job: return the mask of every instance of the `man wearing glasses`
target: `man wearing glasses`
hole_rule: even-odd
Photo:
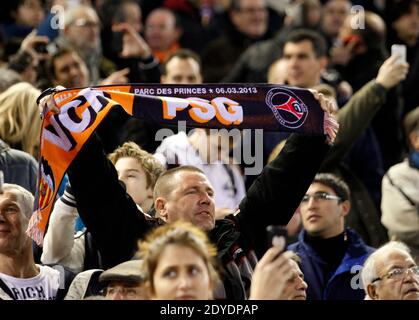
[[[100,21],[97,13],[92,7],[85,5],[78,5],[65,10],[65,28],[60,30],[60,36],[54,40],[55,49],[53,45],[50,51],[54,52],[62,48],[70,48],[76,51],[84,61],[87,67],[90,81],[94,84],[98,82],[102,73],[107,75],[109,70],[100,70],[101,63],[103,67],[104,60],[102,53],[102,45],[100,37],[100,29],[101,31]]]
[[[316,176],[302,200],[299,208],[304,229],[300,233],[297,242],[289,246],[289,250],[296,252],[301,258],[301,268],[308,286],[307,293],[307,300],[350,300],[363,299],[365,295],[360,282],[359,272],[364,262],[374,249],[366,245],[359,235],[349,227],[345,227],[344,219],[350,210],[349,189],[345,182],[333,174],[321,173]]]
[[[362,279],[366,295],[368,300],[419,300],[419,268],[414,261],[407,246],[401,242],[391,241],[380,248],[372,254],[366,261],[362,273]]]

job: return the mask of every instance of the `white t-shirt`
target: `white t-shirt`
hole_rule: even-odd
[[[229,166],[231,173],[231,178],[224,164],[219,161],[209,164],[205,164],[194,147],[191,145],[185,132],[182,131],[177,134],[165,138],[157,149],[154,155],[165,167],[169,164],[190,165],[197,167],[203,171],[213,186],[215,193],[215,206],[218,208],[229,208],[233,210],[237,209],[239,204],[245,195],[245,189],[244,180],[240,172],[236,166]]]
[[[44,266],[38,265],[40,272],[36,277],[25,279],[17,278],[1,273],[0,274],[0,279],[3,281],[13,294],[13,298],[16,300],[55,300],[60,283],[60,273],[59,271],[48,266]]]

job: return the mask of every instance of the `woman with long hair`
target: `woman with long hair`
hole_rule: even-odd
[[[37,154],[39,143],[41,124],[38,107],[36,101],[37,97],[40,95],[40,91],[30,84],[25,82],[20,82],[10,87],[0,95],[0,138],[14,148],[22,150],[32,155],[37,159]]]

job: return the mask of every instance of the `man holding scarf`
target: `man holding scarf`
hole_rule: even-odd
[[[419,106],[407,114],[404,120],[404,128],[407,141],[410,151],[408,157],[402,162],[391,167],[382,179],[382,198],[381,205],[382,215],[381,220],[383,224],[388,230],[390,239],[393,240],[401,241],[408,245],[414,260],[419,264],[419,164]]]
[[[159,218],[151,218],[138,214],[138,210],[134,202],[126,193],[119,183],[116,171],[112,164],[106,157],[98,137],[94,133],[78,153],[68,168],[68,176],[74,192],[80,215],[95,239],[106,266],[111,267],[131,258],[137,249],[137,240],[141,238],[154,227],[165,222],[173,222],[179,220],[187,220],[207,231],[211,239],[217,247],[219,259],[225,269],[224,287],[215,293],[215,298],[244,299],[248,297],[252,272],[258,260],[267,249],[266,230],[267,225],[286,225],[298,206],[336,135],[338,125],[331,113],[332,103],[321,94],[313,93],[325,113],[325,118],[324,135],[310,135],[293,134],[278,157],[265,168],[259,177],[249,189],[246,196],[240,204],[238,212],[221,220],[215,220],[213,189],[205,175],[193,166],[180,167],[170,170],[158,179],[154,192],[154,205]],[[41,102],[48,110],[58,112],[54,99],[50,97]]]

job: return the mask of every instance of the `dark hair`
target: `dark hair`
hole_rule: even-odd
[[[241,7],[241,0],[232,0],[230,1],[229,10],[232,11],[240,11]]]
[[[56,80],[55,67],[55,60],[56,60],[65,55],[70,54],[78,54],[76,51],[68,47],[63,47],[61,48],[60,48],[50,56],[50,57],[46,62],[45,66],[45,70],[48,80],[52,83],[55,78]]]
[[[19,51],[19,52],[9,58],[8,68],[17,72],[17,73],[21,73],[23,72],[33,63],[34,59],[32,55],[25,51]]]
[[[359,35],[362,39],[364,44],[370,49],[374,49],[385,50],[385,40],[386,34],[385,23],[383,19],[377,14],[373,12],[369,11],[365,11],[365,28],[352,29],[352,33]]]
[[[241,5],[242,0],[230,0],[230,5],[229,3],[228,10],[231,11],[241,11],[242,7]],[[265,6],[267,9],[268,4],[266,0],[265,1]]]
[[[1,2],[2,9],[0,15],[1,22],[5,22],[8,23],[16,21],[12,13],[16,12],[21,5],[23,5],[26,0],[9,0]],[[45,7],[45,0],[39,0],[40,3],[42,7]]]
[[[148,16],[156,11],[161,11],[166,12],[173,16],[174,18],[174,23],[175,21],[174,27],[179,29],[183,29],[183,26],[181,22],[181,18],[180,18],[178,13],[169,8],[163,7],[158,7],[154,9],[147,15],[146,20],[148,17]]]
[[[349,200],[350,194],[349,188],[345,181],[336,175],[331,173],[318,173],[320,174],[316,174],[315,179],[314,177],[313,183],[319,183],[324,185],[332,189],[336,194],[338,196],[342,199],[340,200],[343,201]]]
[[[194,60],[198,63],[200,69],[202,69],[202,65],[201,60],[198,54],[197,55],[194,51],[187,49],[180,49],[169,55],[169,56],[164,63],[161,68],[161,71],[162,75],[166,75],[167,71],[166,67],[169,62],[174,58],[178,58],[184,60],[190,58]]]
[[[384,14],[384,18],[388,26],[391,26],[391,24],[402,16],[409,13],[411,10],[411,6],[415,5],[419,6],[419,0],[387,0],[385,6]]]
[[[293,30],[288,33],[285,37],[280,46],[281,56],[282,58],[284,48],[287,43],[299,43],[307,40],[311,42],[314,52],[315,50],[316,57],[325,57],[327,54],[327,46],[325,38],[319,33],[312,30],[306,29],[296,29],[298,30]]]
[[[132,3],[138,5],[142,15],[142,11],[138,1],[136,0],[107,0],[105,5],[97,12],[100,18],[100,19],[105,26],[110,26],[115,18],[123,18],[123,5]],[[122,21],[116,21],[119,22],[124,22]]]

